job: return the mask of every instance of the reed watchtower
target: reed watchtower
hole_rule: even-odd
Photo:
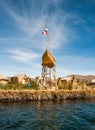
[[[51,88],[56,89],[57,89],[56,80],[56,60],[54,56],[50,53],[48,49],[46,49],[46,50],[42,56],[42,73],[41,77],[42,81],[42,86],[47,89],[53,89]]]

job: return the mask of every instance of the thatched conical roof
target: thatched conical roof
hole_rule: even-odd
[[[43,55],[42,58],[42,65],[46,66],[51,67],[55,66],[56,59],[55,58],[48,50],[46,50]]]

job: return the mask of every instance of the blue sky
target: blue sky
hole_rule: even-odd
[[[48,27],[49,30],[50,42],[48,45],[48,47],[56,58],[57,72],[57,76],[64,76],[72,74],[76,74],[87,75],[91,74],[95,75],[95,0],[0,0],[0,60],[0,73],[8,76],[12,76],[19,73],[24,73],[32,77],[41,76],[41,57],[45,50],[46,46],[46,37],[41,35],[42,31],[43,31],[44,27]]]

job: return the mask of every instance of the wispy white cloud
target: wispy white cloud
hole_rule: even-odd
[[[40,47],[42,49],[46,47],[45,41],[44,41],[45,39],[41,37],[41,33],[43,30],[44,26],[48,26],[50,34],[50,41],[51,41],[49,46],[47,46],[51,49],[55,49],[61,46],[62,45],[63,45],[69,41],[70,37],[68,38],[70,31],[70,29],[63,24],[65,23],[60,23],[59,25],[58,19],[60,19],[60,15],[59,16],[58,12],[55,12],[53,16],[49,16],[48,13],[44,14],[39,12],[39,15],[37,17],[33,17],[35,16],[32,14],[36,12],[32,12],[33,11],[31,8],[30,12],[31,11],[31,15],[29,17],[26,10],[24,8],[24,14],[21,15],[18,10],[18,8],[14,7],[11,3],[11,6],[7,5],[5,5],[5,8],[11,17],[13,18],[14,22],[20,31],[19,33],[24,33],[24,39],[27,43],[31,41],[30,40],[34,42],[36,44],[32,45],[34,44],[31,45],[34,46],[38,44],[38,41],[36,40],[39,40],[39,43],[41,46],[38,45],[37,47]],[[52,2],[55,6],[59,6],[57,4],[59,3],[58,0],[55,1],[53,0],[50,2],[51,1],[47,2],[43,2],[45,3],[49,6]],[[65,19],[65,16],[62,16],[61,18]],[[41,12],[45,11],[44,10],[44,9],[44,8],[40,10],[42,10]],[[48,6],[47,9],[48,11]],[[21,40],[23,39],[22,37]],[[45,7],[46,9],[46,6]]]
[[[28,11],[27,13],[27,9],[24,1],[20,2],[22,3],[21,9],[20,9],[11,2],[9,2],[11,4],[5,3],[3,4],[4,8],[7,12],[12,18],[13,20],[13,25],[14,23],[17,27],[18,25],[18,33],[22,33],[24,35],[21,37],[21,41],[28,43],[33,42],[32,45],[32,46],[43,49],[44,48],[46,47],[45,41],[44,41],[45,39],[41,37],[41,33],[43,29],[44,26],[48,26],[50,34],[50,39],[51,41],[49,45],[49,48],[53,49],[57,49],[57,48],[62,46],[66,43],[68,43],[73,39],[77,39],[78,37],[77,33],[74,29],[67,25],[71,24],[76,25],[81,24],[85,25],[86,21],[80,14],[76,13],[66,12],[64,8],[59,8],[59,5],[64,4],[67,2],[64,0],[61,1],[57,0],[46,1],[42,0],[41,3],[42,2],[41,7],[43,7],[38,9],[40,10],[37,10],[36,1],[28,1],[29,8],[29,12]],[[52,5],[53,5],[54,8],[56,8],[56,12],[55,10],[52,15],[50,14],[49,16],[49,6]],[[40,45],[40,46],[38,45],[39,43]],[[30,13],[30,15],[28,14],[29,13]],[[58,11],[57,9],[58,7]],[[23,13],[20,13],[21,12]],[[45,12],[47,13],[44,13]],[[36,44],[33,44],[34,43]]]
[[[41,56],[37,53],[31,51],[31,52],[27,50],[19,49],[12,49],[14,50],[10,50],[9,53],[11,54],[11,58],[12,58],[18,61],[22,62],[26,62],[33,61]]]

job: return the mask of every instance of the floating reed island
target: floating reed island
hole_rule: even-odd
[[[64,100],[87,99],[95,99],[95,76],[91,75],[85,76],[74,75],[70,75],[65,77],[61,77],[57,78],[56,74],[56,59],[46,48],[46,50],[42,56],[42,73],[40,77],[39,76],[34,79],[35,78],[31,78],[25,74],[17,74],[11,77],[7,77],[1,74],[0,77],[0,101],[37,101],[52,100],[61,101],[59,100]]]
[[[51,100],[56,101],[69,100],[84,99],[95,99],[95,90],[80,90],[74,91],[70,90],[66,90],[50,91],[45,91],[47,90],[42,91],[38,90],[39,91],[35,90],[0,90],[0,101],[47,101]]]

